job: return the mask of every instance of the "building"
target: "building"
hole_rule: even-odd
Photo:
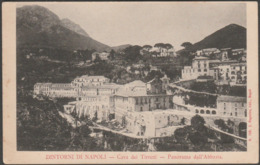
[[[41,94],[50,97],[55,97],[59,98],[64,97],[70,97],[75,98],[77,97],[77,93],[72,86],[71,83],[36,83],[34,86],[34,94],[37,95]]]
[[[150,49],[149,52],[151,52],[153,57],[171,57],[175,56],[175,52],[174,48],[167,49],[162,47],[154,47]]]
[[[150,137],[154,137],[171,136],[177,128],[181,127],[189,122],[185,117],[179,116],[175,110],[170,109],[168,110],[157,110],[151,111],[137,112],[129,113],[129,114],[126,119],[127,120],[126,124],[126,128],[130,133],[131,131],[134,135],[141,136]],[[187,112],[181,112],[184,114]]]
[[[93,76],[83,75],[83,76],[75,78],[72,82],[72,86],[75,87],[90,86],[100,86],[106,83],[109,83],[110,80],[107,78],[103,76]]]
[[[76,98],[77,96],[77,91],[72,87],[71,83],[53,83],[52,85],[51,83],[49,94],[49,95],[47,96],[60,98],[65,97],[69,97]]]
[[[122,86],[117,84],[111,83],[107,83],[99,86],[85,86],[81,87],[79,92],[78,94],[77,101],[73,104],[69,103],[69,104],[64,106],[64,109],[69,109],[65,111],[73,111],[80,117],[82,116],[87,117],[91,119],[96,118],[96,119],[101,121],[106,120],[110,120],[109,115],[113,115],[114,117],[114,96],[113,96],[118,90],[118,89]]]
[[[217,99],[217,104],[218,114],[222,116],[226,116],[241,117],[247,117],[247,102],[246,97],[228,96],[219,96]]]
[[[201,56],[199,57],[195,57],[192,61],[192,66],[184,66],[184,69],[182,69],[182,79],[196,79],[198,76],[209,75],[209,61],[210,61],[208,57],[205,57]]]
[[[232,51],[232,55],[235,56],[244,55],[246,52],[247,51],[243,48],[239,48],[241,49],[233,49]]]
[[[192,64],[191,66],[185,66],[182,70],[182,78],[183,80],[196,79],[200,76],[212,76],[215,81],[216,79],[216,83],[218,84],[241,85],[246,84],[246,63],[244,62],[246,59],[245,55],[243,55],[239,58],[240,62],[237,60],[230,60],[231,48],[226,48],[228,49],[221,49],[221,53],[219,53],[217,59],[211,59],[207,57],[202,56],[196,57],[193,59]]]
[[[39,94],[44,95],[48,96],[50,92],[50,88],[52,83],[36,83],[34,86],[34,94],[37,95],[41,95]]]
[[[127,119],[128,114],[134,112],[138,112],[151,111],[159,109],[163,110],[167,109],[172,108],[172,95],[167,95],[165,91],[162,90],[162,88],[163,84],[161,80],[159,82],[158,78],[156,81],[151,81],[154,83],[146,84],[139,80],[134,81],[128,84],[126,84],[121,88],[119,90],[114,96],[115,106],[115,119],[121,123],[123,125],[124,125],[132,119],[129,118]],[[161,90],[154,90],[152,90],[156,88],[153,86],[156,86]],[[160,85],[162,87],[158,87],[159,83]]]
[[[98,56],[101,60],[105,60],[105,61],[109,59],[109,57],[110,53],[108,52],[96,52],[92,53],[92,61],[94,61]]]
[[[216,48],[207,48],[205,49],[197,50],[196,52],[196,56],[211,56],[209,55],[220,53],[220,50]]]
[[[165,74],[165,76],[161,78],[157,77],[156,77],[150,81],[148,83],[147,81],[146,87],[147,93],[152,94],[166,94],[166,91],[169,83],[169,79]]]
[[[231,69],[231,80],[230,85],[246,85],[247,81],[247,70],[246,63],[235,63],[230,65]]]
[[[101,60],[105,60],[105,61],[109,59],[109,57],[110,53],[106,52],[103,52],[99,53],[99,56]]]
[[[72,108],[79,117],[88,117],[89,119],[93,119],[95,118],[100,121],[109,120],[109,116],[110,114],[114,114],[114,103],[113,96],[107,95],[100,95],[98,96],[91,96],[81,97],[74,105],[75,108]]]
[[[97,91],[97,88],[94,88],[95,87],[104,85],[102,89],[99,90],[102,92],[105,90],[107,93],[108,89],[107,88],[111,88],[112,92],[114,88],[110,86],[117,86],[114,84],[109,83],[109,79],[103,76],[93,76],[83,75],[83,76],[75,78],[71,83],[36,83],[34,86],[34,94],[37,95],[41,94],[44,95],[52,97],[78,97],[82,95],[82,92],[90,92],[90,94],[92,90],[95,94]],[[93,88],[88,88],[88,86],[92,86]],[[87,91],[83,90],[88,89]],[[96,91],[93,91],[95,89]]]
[[[108,95],[112,95],[116,93],[121,86],[121,85],[116,84],[112,83],[107,83],[102,85],[96,86],[84,86],[80,88],[79,88],[78,92],[79,90],[79,97],[91,96]]]

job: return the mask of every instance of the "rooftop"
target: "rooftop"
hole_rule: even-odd
[[[246,63],[242,62],[244,63],[237,63],[231,64],[231,66],[235,66],[246,65]]]
[[[246,102],[247,101],[246,97],[242,97],[232,96],[220,95],[219,97],[218,95],[217,102]]]
[[[183,110],[169,109],[164,110],[160,109],[156,109],[158,110],[149,111],[135,112],[133,112],[137,115],[139,115],[143,114],[147,116],[147,115],[151,115],[166,114],[171,114],[176,115],[174,114],[178,115],[176,114],[183,115],[194,115],[194,113],[187,111]]]
[[[202,49],[202,51],[206,52],[209,51],[207,52],[217,51],[219,49],[215,48],[204,48],[206,49]]]
[[[124,85],[132,86],[136,87],[137,86],[146,86],[146,85],[143,81],[139,80],[136,80],[131,82],[127,84]]]
[[[208,62],[213,63],[222,63],[220,64],[229,63],[238,63],[238,61],[236,60],[229,60],[225,61],[215,60],[211,60]]]
[[[121,87],[122,85],[117,84],[113,83],[106,83],[108,84],[104,84],[100,86],[89,85],[87,86],[83,86],[82,89],[116,89]]]
[[[209,58],[208,57],[198,56],[200,57],[196,57],[192,60],[209,60]]]
[[[234,49],[231,51],[239,51],[246,50],[244,48],[240,48],[238,49]]]

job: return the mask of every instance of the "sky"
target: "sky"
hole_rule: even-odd
[[[36,4],[46,7],[60,17],[58,18],[67,18],[78,24],[94,39],[110,46],[116,46],[126,44],[138,45],[142,46],[146,44],[153,45],[160,42],[172,44],[176,50],[180,49],[182,43],[187,41],[193,43],[197,42],[214,32],[232,23],[233,23],[246,27],[246,4],[240,3],[221,3],[189,2],[184,3],[176,2],[72,2],[48,2],[44,3],[36,2]],[[18,7],[32,3],[27,2],[18,4]]]

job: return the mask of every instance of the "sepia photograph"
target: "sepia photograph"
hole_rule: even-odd
[[[58,2],[54,3],[20,2],[15,4],[15,67],[15,94],[12,99],[16,99],[15,122],[15,151],[20,152],[30,152],[65,151],[69,153],[57,155],[51,153],[43,158],[50,161],[56,159],[111,159],[139,159],[143,160],[164,159],[212,159],[223,159],[222,153],[247,153],[252,131],[247,127],[252,127],[252,120],[251,96],[256,93],[256,86],[248,87],[248,63],[248,18],[247,4],[242,2],[194,3],[140,2],[133,3],[115,2],[92,2],[72,3]],[[113,152],[128,153],[144,153],[136,156],[121,155],[109,156],[105,154]],[[89,153],[82,156],[68,154],[75,151]],[[171,152],[164,157],[153,154],[161,152]],[[195,152],[195,156],[187,155]],[[200,156],[200,152],[207,153]]]

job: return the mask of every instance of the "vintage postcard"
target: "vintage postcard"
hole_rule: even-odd
[[[169,164],[226,163],[258,163],[259,147],[258,71],[258,10],[257,2],[246,2],[241,2],[6,2],[2,3],[3,77],[3,159],[6,164],[141,164],[165,163]]]

